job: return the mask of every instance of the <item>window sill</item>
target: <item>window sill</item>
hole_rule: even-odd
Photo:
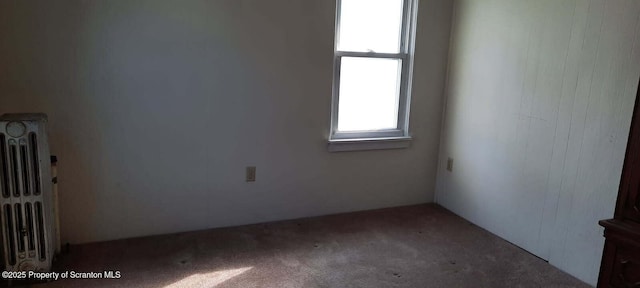
[[[370,138],[342,139],[333,139],[328,141],[328,152],[334,152],[359,151],[369,150],[396,149],[408,148],[410,146],[412,138],[407,136],[405,137]]]

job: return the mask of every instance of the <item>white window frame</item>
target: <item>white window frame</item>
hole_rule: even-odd
[[[329,145],[330,151],[342,151],[399,148],[408,147],[411,139],[408,129],[409,123],[410,102],[413,73],[413,64],[415,41],[415,34],[417,18],[417,0],[403,0],[403,17],[399,53],[356,52],[352,51],[338,51],[340,24],[341,0],[336,0],[335,40],[334,45],[334,66],[333,91]],[[401,77],[399,90],[397,127],[395,129],[366,131],[344,132],[338,131],[338,119],[341,61],[343,57],[357,57],[391,59],[398,59],[402,61]],[[365,145],[358,145],[360,143]]]

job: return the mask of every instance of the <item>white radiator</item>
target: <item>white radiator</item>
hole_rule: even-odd
[[[2,242],[2,259],[4,263],[4,270],[11,271],[50,271],[56,245],[54,205],[51,176],[50,155],[46,131],[47,116],[43,114],[5,114],[0,117],[0,205],[1,211],[0,215]]]

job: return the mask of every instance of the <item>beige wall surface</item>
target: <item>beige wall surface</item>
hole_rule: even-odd
[[[535,0],[460,0],[455,3],[445,116],[438,169],[436,201],[469,220],[547,260],[552,264],[591,284],[596,283],[604,239],[597,220],[613,217],[614,208],[640,71],[640,1],[632,0]],[[446,171],[448,157],[454,158],[453,172]]]
[[[61,1],[0,1],[0,112],[43,112],[49,114],[51,152],[58,156],[62,241],[76,243],[194,230],[433,201],[452,4],[446,0],[422,0],[420,4],[414,88],[410,130],[415,140],[409,149],[334,153],[327,152],[332,84],[335,1],[259,0],[173,1],[167,0]],[[244,182],[245,166],[257,166],[257,183]]]

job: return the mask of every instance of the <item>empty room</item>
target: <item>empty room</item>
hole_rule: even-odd
[[[0,287],[577,287],[640,288],[640,62],[640,0],[0,0]]]

